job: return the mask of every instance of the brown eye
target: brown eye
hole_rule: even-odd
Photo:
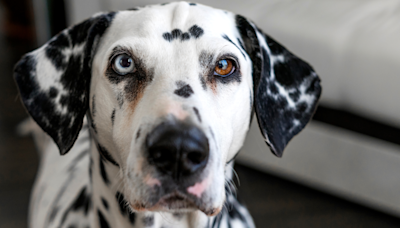
[[[227,59],[223,59],[218,61],[216,66],[215,68],[214,75],[216,75],[224,77],[228,76],[234,72],[235,68],[232,60]]]

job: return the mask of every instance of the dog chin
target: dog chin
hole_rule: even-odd
[[[185,195],[179,192],[174,192],[161,197],[157,203],[147,208],[144,204],[130,204],[133,211],[142,212],[146,211],[159,212],[182,213],[186,213],[195,211],[199,210],[208,216],[215,216],[221,211],[221,207],[219,208],[214,208],[208,209],[203,205],[199,205],[194,201]]]

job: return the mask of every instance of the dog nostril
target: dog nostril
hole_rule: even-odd
[[[187,160],[192,163],[196,165],[200,164],[200,163],[204,162],[204,161],[206,157],[205,153],[201,152],[191,152],[187,154]]]

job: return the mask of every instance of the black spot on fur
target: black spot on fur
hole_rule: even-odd
[[[92,182],[92,177],[93,179],[92,175],[93,171],[93,167],[94,163],[92,158],[90,158],[89,169],[89,176],[91,184]]]
[[[49,98],[54,99],[56,97],[57,97],[59,90],[54,87],[50,87],[49,94]]]
[[[66,93],[60,100],[60,104],[55,103],[48,94],[41,91],[36,75],[44,73],[36,71],[36,54],[29,54],[22,58],[15,68],[14,72],[14,76],[19,87],[22,99],[27,109],[33,118],[41,127],[45,132],[51,136],[59,148],[61,154],[67,153],[73,145],[79,134],[88,106],[88,95],[91,70],[92,54],[94,54],[97,46],[97,42],[109,25],[114,17],[115,13],[108,13],[87,20],[69,29],[65,30],[52,39],[48,45],[44,47],[42,54],[40,59],[49,59],[57,70],[59,70],[61,74],[59,81]],[[71,50],[86,41],[82,53],[65,54],[64,50]],[[57,109],[60,105],[67,110],[67,114],[60,113]]]
[[[139,128],[136,135],[136,140],[140,137],[141,133],[141,128]]]
[[[117,100],[120,108],[122,108],[123,104],[124,104],[124,100],[122,92],[121,94],[120,92],[117,96]]]
[[[115,115],[116,109],[113,109],[113,111],[111,115],[112,126],[113,124],[114,126]]]
[[[191,35],[192,36],[196,38],[196,39],[200,37],[204,34],[204,30],[198,26],[197,25],[193,25],[189,30],[189,32]]]
[[[162,35],[165,40],[169,42],[172,42],[173,38],[172,34],[167,32]]]
[[[290,93],[289,94],[290,98],[295,102],[297,102],[300,97],[300,92],[297,90],[294,91]]]
[[[136,7],[128,9],[128,11],[136,11],[140,9]]]
[[[201,122],[202,122],[200,114],[197,108],[195,107],[193,107],[193,109],[200,123]]]
[[[92,100],[92,117],[95,117],[96,112],[95,99],[95,95],[93,95]]]
[[[161,6],[168,5],[170,3],[168,2],[160,4]]]
[[[108,185],[110,183],[108,178],[107,173],[105,169],[104,161],[102,160],[105,159],[101,156],[100,155],[99,163],[100,173],[104,182]]]
[[[279,89],[278,88],[275,84],[276,83],[270,83],[269,86],[270,92],[273,94],[278,94],[279,93]]]
[[[182,31],[179,29],[176,29],[172,30],[171,34],[173,39],[177,39],[180,38],[181,34],[182,36]]]
[[[244,53],[241,48],[238,47],[225,33],[224,35],[222,35],[223,38],[233,44],[242,54],[245,59],[246,59],[246,57]]]
[[[134,225],[136,218],[136,214],[132,212],[129,210],[127,201],[124,199],[124,195],[122,193],[118,192],[116,194],[116,198],[119,205],[120,211],[123,216],[128,215],[129,220],[132,225]]]
[[[60,227],[62,227],[63,224],[66,220],[70,211],[78,211],[82,210],[85,216],[89,215],[88,214],[89,209],[92,207],[92,201],[91,196],[90,194],[86,192],[86,186],[82,188],[82,189],[78,195],[63,215],[61,219],[61,223]]]
[[[99,221],[100,228],[108,228],[110,227],[108,222],[107,221],[104,216],[98,208],[97,212]]]
[[[102,197],[101,198],[102,203],[106,210],[110,209],[109,208],[109,205],[107,201],[107,200]]]
[[[182,34],[181,37],[181,41],[189,40],[190,38],[190,37],[189,33],[186,32]]]
[[[46,55],[56,68],[58,70],[64,70],[67,65],[67,60],[62,52],[63,52],[63,50],[70,47],[70,45],[68,37],[64,33],[60,33],[58,36],[54,37],[52,41],[51,40],[45,50]]]
[[[194,93],[190,85],[183,83],[185,82],[179,81],[178,80],[177,85],[181,88],[179,88],[174,91],[174,95],[175,94],[182,97],[187,98],[189,97]]]
[[[111,155],[104,147],[99,144],[97,144],[97,147],[101,156],[111,163],[114,164],[114,165],[119,167],[119,164],[113,159]]]
[[[147,216],[143,217],[142,221],[145,227],[146,226],[148,227],[153,226],[154,222],[154,216]]]
[[[196,6],[198,4],[194,3],[189,3],[190,6]]]
[[[207,89],[206,82],[206,81],[202,75],[200,73],[199,78],[203,89],[206,90]]]

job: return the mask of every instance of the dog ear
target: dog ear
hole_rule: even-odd
[[[110,25],[114,17],[115,13],[107,13],[103,14],[98,14],[76,25],[66,29],[61,32],[41,47],[25,55],[16,65],[14,69],[14,77],[20,92],[21,98],[27,110],[32,117],[45,132],[50,135],[57,145],[61,154],[67,153],[73,145],[77,137],[82,126],[83,120],[88,107],[89,88],[91,79],[91,66],[93,57],[100,39]]]
[[[311,118],[316,108],[321,92],[320,79],[311,66],[291,53],[281,45],[265,34],[252,23],[242,16],[236,15],[236,24],[243,41],[245,48],[253,63],[253,77],[254,107],[261,132],[271,150],[276,156],[281,157],[284,149],[290,140],[304,128]]]

